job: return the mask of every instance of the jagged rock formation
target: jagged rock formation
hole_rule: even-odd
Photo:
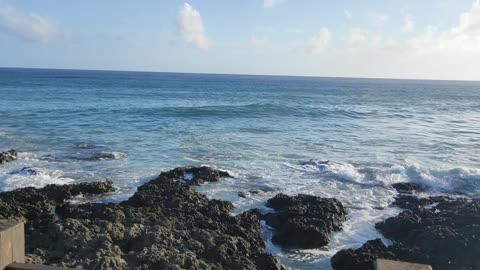
[[[0,218],[27,220],[26,232],[27,256],[29,262],[89,269],[233,269],[285,269],[272,255],[266,253],[259,221],[255,212],[248,212],[234,217],[230,213],[233,207],[232,203],[216,200],[210,200],[205,196],[196,192],[192,186],[208,181],[212,182],[219,181],[221,177],[228,177],[228,173],[205,167],[199,168],[179,168],[163,173],[157,178],[139,187],[137,192],[128,200],[120,203],[96,204],[92,203],[76,205],[67,200],[79,194],[87,195],[104,193],[113,191],[112,182],[78,184],[61,186],[48,186],[42,189],[26,188],[0,194]]]
[[[328,243],[333,232],[341,230],[342,224],[346,219],[347,213],[341,202],[336,199],[330,198],[324,198],[308,195],[298,195],[293,197],[282,194],[280,194],[267,201],[267,206],[274,209],[276,212],[267,214],[264,217],[268,225],[276,229],[272,242],[281,246],[286,247],[315,248],[323,247]]]
[[[2,164],[10,162],[16,160],[18,155],[17,151],[13,150],[9,150],[11,151],[1,152],[0,155],[0,164]]]

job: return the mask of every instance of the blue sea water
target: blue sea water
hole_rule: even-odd
[[[367,240],[382,236],[373,227],[376,222],[398,213],[398,209],[389,206],[396,193],[389,185],[398,182],[414,182],[426,185],[431,193],[445,193],[462,196],[480,197],[480,82],[387,80],[224,75],[22,69],[0,69],[0,151],[18,149],[21,160],[0,166],[0,191],[29,186],[41,187],[46,184],[112,179],[120,192],[102,200],[122,200],[132,194],[136,187],[163,171],[186,165],[207,165],[230,171],[236,178],[202,186],[197,189],[210,197],[232,201],[236,207],[235,214],[253,207],[261,207],[268,198],[279,192],[291,194],[305,193],[338,198],[349,208],[349,216],[344,231],[335,234],[328,247],[318,250],[282,250],[268,242],[270,230],[264,227],[268,249],[293,269],[329,269],[329,257],[341,248],[359,246]],[[26,166],[39,170],[37,175],[15,172]],[[246,192],[247,198],[238,197],[238,192]]]

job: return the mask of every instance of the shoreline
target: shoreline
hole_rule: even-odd
[[[341,202],[330,205],[335,200],[303,195],[294,196],[278,195],[267,202],[266,206],[276,209],[271,214],[252,209],[236,216],[231,216],[233,205],[229,202],[210,199],[195,190],[195,186],[208,182],[214,184],[231,175],[226,172],[204,167],[188,167],[171,170],[140,186],[132,197],[123,202],[98,204],[94,203],[71,204],[69,200],[80,194],[84,196],[96,196],[114,191],[112,182],[81,183],[66,185],[49,185],[41,189],[25,188],[0,193],[0,217],[6,219],[20,218],[27,222],[27,258],[30,263],[58,265],[69,267],[81,266],[89,269],[93,266],[99,269],[154,269],[160,265],[166,268],[175,266],[181,269],[223,269],[231,267],[242,269],[284,269],[280,262],[266,251],[265,240],[261,236],[260,220],[266,220],[268,225],[274,227],[273,242],[285,248],[319,248],[327,244],[334,232],[342,229],[342,225],[349,217],[348,212],[343,213]],[[476,251],[471,249],[478,227],[471,228],[455,219],[471,219],[480,221],[480,201],[476,199],[466,199],[440,196],[418,197],[423,191],[421,186],[406,183],[393,186],[399,193],[393,205],[405,210],[399,215],[377,223],[376,227],[385,237],[395,240],[394,244],[386,247],[380,239],[369,241],[359,249],[341,250],[330,259],[334,270],[373,269],[373,259],[380,258],[430,264],[436,269],[456,269],[448,267],[465,267],[477,263],[473,257],[463,256],[452,264],[448,264],[441,258],[450,258],[445,254],[449,245],[456,244],[459,251],[474,256]],[[445,238],[445,230],[459,234],[462,238],[453,236]],[[439,241],[445,244],[430,248],[432,242]],[[151,261],[149,256],[159,256],[164,259]],[[331,224],[321,229],[327,220],[336,226],[334,230]],[[212,257],[211,253],[222,254],[220,258]],[[52,250],[46,243],[56,243]],[[413,226],[416,237],[410,237]]]

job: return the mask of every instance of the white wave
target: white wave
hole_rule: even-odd
[[[298,165],[286,165],[298,170],[307,172],[312,173],[317,173],[334,178],[338,180],[348,181],[352,182],[363,183],[365,178],[365,175],[361,173],[351,164],[343,162],[315,160],[313,159]]]
[[[393,166],[382,175],[377,175],[377,180],[386,184],[392,184],[398,182],[410,182],[422,185],[435,192],[458,193],[476,197],[480,196],[480,169],[464,167],[460,167],[448,169],[439,169],[424,167],[417,164],[405,165],[407,166],[397,165]]]
[[[28,170],[22,170],[8,175],[4,175],[2,182],[1,180],[2,191],[9,191],[14,190],[19,188],[30,187],[40,188],[50,184],[54,184],[61,185],[70,183],[74,181],[73,179],[63,177],[64,173],[60,170],[56,170],[48,171],[40,169],[35,169],[36,173],[32,173]]]
[[[445,168],[430,168],[421,166],[418,164],[395,164],[387,168],[373,168],[363,167],[357,168],[353,165],[345,162],[314,160],[310,160],[300,164],[286,164],[291,168],[305,173],[318,174],[324,177],[340,181],[353,182],[366,185],[377,185],[387,187],[391,186],[392,184],[406,182],[416,183],[426,187],[428,191],[436,193],[446,193],[461,194],[476,197],[480,197],[480,169],[474,168],[462,167],[443,169]]]

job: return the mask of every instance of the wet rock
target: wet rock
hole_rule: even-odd
[[[50,161],[60,162],[73,161],[103,161],[118,160],[127,158],[128,154],[123,152],[109,151],[92,151],[88,148],[80,148],[81,151],[74,153],[67,153],[55,155],[47,155],[42,157],[42,159]]]
[[[24,175],[37,176],[43,174],[43,172],[37,169],[30,167],[25,167],[20,170],[9,173],[12,174],[19,174]]]
[[[400,193],[411,194],[420,192],[424,191],[424,189],[421,185],[413,183],[396,183],[391,186],[394,188]]]
[[[387,248],[380,239],[377,239],[366,242],[361,248],[354,250],[355,249],[342,250],[335,254],[331,259],[331,264],[334,270],[375,270],[374,263],[377,258],[390,259],[395,260],[396,256],[392,253],[387,250]]]
[[[346,220],[347,213],[341,202],[336,199],[329,199],[308,195],[298,195],[293,197],[282,194],[280,194],[267,201],[267,206],[274,209],[276,212],[267,214],[263,217],[268,225],[276,229],[272,242],[278,245],[285,247],[316,248],[322,247],[329,243],[331,234],[336,231],[340,231],[342,227],[342,223]]]
[[[407,195],[399,195],[393,204],[408,210],[394,217],[385,220],[376,224],[376,228],[386,237],[396,242],[392,246],[383,247],[376,243],[376,249],[361,248],[356,250],[341,251],[331,259],[335,270],[344,269],[358,269],[354,266],[370,264],[377,258],[382,258],[386,254],[390,255],[385,259],[396,259],[408,262],[430,264],[434,269],[441,270],[468,269],[480,269],[480,199],[454,198],[444,196],[426,197],[419,197]],[[348,262],[351,268],[342,268],[341,264]]]
[[[0,155],[0,164],[2,164],[6,163],[11,162],[17,159],[18,154],[17,151],[13,150],[9,150],[11,151],[1,152]]]
[[[179,168],[162,174],[157,178],[141,186],[131,198],[121,203],[95,204],[70,204],[67,200],[79,192],[87,192],[91,194],[101,193],[110,191],[108,182],[104,186],[100,183],[94,186],[86,184],[63,186],[49,186],[43,189],[24,189],[0,194],[0,218],[19,217],[27,221],[26,240],[28,261],[71,267],[82,267],[86,269],[223,269],[285,269],[279,262],[265,251],[265,246],[262,238],[258,212],[252,211],[236,216],[229,214],[233,207],[232,203],[216,200],[210,200],[205,196],[195,191],[194,184],[209,181],[219,181],[221,177],[228,177],[227,173],[204,167],[200,168]]]
[[[238,193],[238,196],[242,198],[248,198],[246,197],[257,195],[263,193],[263,191],[255,189],[253,189],[246,191],[242,191]]]
[[[222,178],[231,177],[228,172],[212,169],[213,168],[202,166],[204,167],[185,167],[175,168],[175,169],[165,173],[162,173],[158,178],[168,178],[172,179],[181,180],[190,185],[199,185],[208,182],[218,182]]]
[[[416,249],[406,248],[400,244],[391,245],[387,247],[382,241],[381,239],[374,239],[366,242],[363,246],[358,249],[352,249],[342,250],[335,254],[331,259],[332,268],[336,270],[375,270],[374,262],[378,259],[382,259],[395,260],[407,262],[421,262],[425,263],[429,258],[427,254],[423,253]]]

